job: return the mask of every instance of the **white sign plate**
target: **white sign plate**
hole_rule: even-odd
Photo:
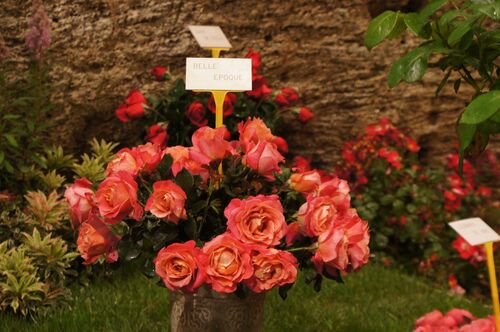
[[[483,244],[489,242],[493,242],[500,241],[500,235],[496,233],[493,229],[480,218],[470,218],[452,222],[448,223],[456,232],[466,240],[469,244],[473,246]]]
[[[245,58],[186,58],[186,90],[213,90],[236,91],[248,91],[252,90],[252,68],[251,59]]]
[[[201,26],[191,25],[187,27],[193,35],[200,47],[205,48],[220,48],[229,49],[232,47],[229,41],[226,37],[222,30],[219,26]]]

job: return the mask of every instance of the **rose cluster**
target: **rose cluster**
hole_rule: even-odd
[[[190,292],[205,284],[222,293],[234,292],[239,285],[244,285],[253,292],[261,292],[296,282],[299,261],[292,252],[300,251],[305,253],[302,257],[322,275],[335,276],[358,269],[368,261],[369,227],[350,206],[349,187],[345,181],[328,176],[316,170],[295,168],[293,175],[284,165],[285,159],[280,152],[286,144],[281,138],[274,135],[260,118],[249,118],[237,125],[239,140],[231,140],[227,128],[200,127],[191,137],[192,146],[163,146],[152,142],[118,151],[106,167],[104,181],[94,184],[85,179],[80,179],[66,189],[65,193],[74,227],[79,231],[78,248],[87,265],[103,259],[109,262],[118,260],[117,244],[127,235],[119,231],[144,228],[141,234],[161,224],[184,229],[185,224],[196,223],[197,232],[191,233],[183,232],[178,238],[155,253],[154,265],[156,274],[160,276],[169,289]],[[212,218],[224,220],[222,227],[202,229],[210,209],[218,211]],[[290,196],[302,203],[300,209],[286,205]],[[290,248],[297,239],[302,247]],[[238,188],[242,194],[227,193]],[[288,225],[286,221],[296,217],[296,221]],[[120,223],[126,223],[130,227],[116,227]],[[231,169],[220,171],[223,165]],[[238,169],[235,176],[231,168]],[[186,176],[191,179],[186,185]]]
[[[432,311],[417,319],[414,332],[437,332],[441,331],[454,332],[496,332],[494,315],[486,318],[476,319],[469,311],[462,309],[452,309],[444,315],[438,310]]]
[[[296,258],[289,252],[278,250],[274,248],[284,236],[286,231],[286,225],[282,207],[278,197],[274,195],[269,196],[259,195],[242,200],[234,198],[225,209],[224,214],[227,220],[227,232],[217,236],[204,244],[202,248],[196,248],[194,240],[189,241],[182,244],[174,243],[160,250],[154,262],[156,272],[163,280],[166,286],[172,290],[180,290],[192,292],[205,283],[210,285],[216,292],[227,293],[234,292],[239,283],[243,283],[251,290],[257,293],[267,291],[275,287],[293,283],[296,281],[298,263]]]
[[[329,179],[324,182],[320,173],[314,170],[293,174],[290,179],[290,186],[295,190],[305,195],[307,201],[299,208],[297,220],[289,225],[287,240],[289,246],[298,238],[306,238],[313,241],[313,247],[315,251],[312,261],[317,270],[324,274],[332,276],[338,275],[337,271],[346,272],[357,270],[368,262],[369,254],[369,232],[368,223],[359,217],[356,210],[350,207],[350,189],[347,182],[338,178]]]
[[[396,170],[401,170],[403,166],[402,162],[405,154],[410,154],[418,152],[420,148],[415,140],[398,129],[386,118],[382,118],[379,123],[371,124],[366,127],[365,134],[355,140],[345,142],[342,149],[342,155],[345,165],[337,170],[342,177],[350,179],[355,187],[362,186],[368,182],[369,176],[366,172],[370,167],[374,159],[383,160],[387,164],[386,173],[389,174]]]

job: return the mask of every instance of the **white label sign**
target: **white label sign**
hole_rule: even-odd
[[[222,30],[219,26],[199,26],[192,25],[187,26],[195,38],[200,47],[205,48],[220,48],[229,49],[232,47],[229,41],[226,37]]]
[[[213,90],[236,91],[247,91],[252,90],[252,70],[251,59],[245,58],[186,58],[186,90]]]
[[[473,246],[483,244],[489,242],[493,242],[500,241],[500,235],[496,233],[493,229],[480,218],[470,218],[452,222],[448,223],[456,232],[466,240],[469,244]]]

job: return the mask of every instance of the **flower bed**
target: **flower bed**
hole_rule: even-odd
[[[338,175],[349,180],[353,189],[353,202],[362,217],[369,221],[372,234],[371,248],[378,254],[380,260],[389,265],[395,262],[411,270],[431,276],[442,281],[449,280],[450,287],[456,292],[463,293],[464,289],[473,293],[482,290],[487,292],[487,283],[484,264],[484,250],[480,247],[471,247],[448,226],[447,222],[479,215],[497,229],[498,218],[493,217],[498,211],[498,203],[492,197],[492,190],[481,184],[481,179],[490,173],[494,178],[499,170],[493,154],[487,155],[487,159],[477,163],[483,166],[479,172],[470,161],[464,161],[463,176],[458,173],[459,159],[457,154],[448,155],[445,166],[438,165],[428,166],[420,162],[418,153],[420,148],[412,138],[398,129],[388,119],[383,119],[378,123],[369,125],[364,133],[355,140],[345,143],[342,152],[343,159],[337,169]]]

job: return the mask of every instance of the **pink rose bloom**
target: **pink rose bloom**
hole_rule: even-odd
[[[96,193],[96,201],[100,213],[105,219],[104,221],[111,224],[118,223],[126,217],[129,217],[138,221],[142,217],[143,211],[141,206],[137,200],[137,191],[138,187],[135,181],[129,173],[123,171],[119,171],[106,178],[99,186]]]
[[[301,193],[310,193],[317,190],[321,183],[321,175],[315,170],[305,172],[292,174],[289,181],[290,183],[290,187],[294,190]]]
[[[318,191],[318,196],[328,196],[333,200],[338,211],[342,213],[346,212],[350,207],[350,189],[347,181],[338,178],[334,178],[325,182],[324,182],[319,186]]]
[[[470,324],[460,327],[459,332],[496,332],[496,325],[495,321],[494,316],[489,316],[491,317],[480,319],[475,320],[470,323]]]
[[[248,248],[228,233],[225,233],[216,237],[205,244],[202,250],[206,257],[206,262],[207,283],[216,291],[222,293],[230,293],[235,291],[238,283],[250,278],[253,274],[253,268],[251,262],[250,252]]]
[[[338,225],[344,229],[348,244],[348,252],[350,263],[350,270],[357,270],[368,262],[370,252],[369,249],[369,241],[370,239],[368,223],[359,217],[355,209],[349,209],[345,216],[340,220]]]
[[[74,184],[70,185],[65,191],[64,196],[68,204],[70,218],[72,222],[73,229],[77,229],[81,224],[89,219],[89,216],[92,212],[94,205],[94,192],[92,189],[92,184],[89,180],[85,178],[77,179]]]
[[[229,204],[225,209],[224,214],[227,219],[227,227],[230,233],[237,239],[244,243],[249,244],[271,246],[278,245],[285,234],[287,227],[283,213],[283,208],[277,195],[264,196],[263,194],[256,196],[251,196],[246,199],[242,200],[236,198],[231,200]]]
[[[252,256],[252,263],[254,270],[253,276],[244,283],[254,292],[259,293],[271,290],[272,288],[294,283],[297,277],[297,271],[298,263],[296,258],[291,253],[274,249],[266,249],[262,248],[257,251],[255,255]]]
[[[445,316],[453,318],[453,319],[458,326],[470,321],[474,320],[475,318],[469,311],[462,309],[453,309],[449,311],[448,311]]]
[[[141,160],[140,165],[141,163],[141,171],[148,173],[152,172],[157,168],[161,161],[162,157],[162,152],[160,146],[149,142],[143,145],[138,146],[135,151],[137,158]]]
[[[309,196],[306,203],[301,206],[299,210],[299,221],[304,223],[304,227],[305,235],[312,237],[320,236],[321,234],[330,232],[333,228],[339,215],[339,213],[336,207],[335,202],[331,197],[325,196],[319,197]]]
[[[142,161],[139,156],[136,150],[132,150],[128,148],[124,148],[117,152],[113,159],[108,163],[106,170],[106,176],[110,176],[111,174],[123,171],[135,176],[138,174],[142,167]]]
[[[168,154],[172,157],[173,161],[171,168],[172,174],[175,176],[184,168],[189,171],[193,175],[200,175],[205,182],[208,179],[209,173],[208,169],[198,162],[190,158],[190,149],[186,147],[182,146],[175,146],[173,147],[168,147],[163,151],[164,155]]]
[[[348,248],[348,243],[343,229],[337,228],[338,229],[333,229],[329,232],[322,233],[318,239],[318,248],[312,259],[312,261],[316,269],[320,273],[326,273],[331,275],[335,275],[335,269],[342,271],[346,271],[349,263]]]
[[[85,262],[83,263],[86,265],[93,263],[101,257],[105,258],[106,262],[115,262],[118,258],[117,246],[120,238],[115,235],[101,220],[94,216],[91,216],[89,220],[80,226],[77,242],[77,248]]]
[[[202,127],[195,131],[192,137],[193,146],[190,150],[190,157],[202,164],[209,164],[211,161],[224,159],[224,158],[237,153],[230,143],[224,138],[229,136],[228,130],[224,127],[214,129],[209,127]]]
[[[270,181],[274,180],[274,173],[280,173],[282,172],[279,164],[284,161],[284,157],[279,153],[275,144],[265,141],[261,141],[252,147],[244,156],[242,160],[242,163],[258,173],[265,178]]]
[[[356,270],[367,263],[369,258],[369,231],[367,222],[359,218],[355,209],[350,209],[345,216],[338,220],[335,226],[328,232],[321,233],[318,238],[318,248],[312,260],[317,270],[321,273],[335,274],[335,269],[346,272]]]
[[[245,122],[241,122],[238,124],[239,140],[240,143],[244,152],[246,152],[261,141],[274,142],[277,137],[273,135],[270,129],[266,125],[262,119],[258,118],[248,118]]]
[[[416,327],[428,325],[432,326],[433,325],[438,322],[443,318],[443,314],[438,310],[434,310],[434,311],[428,313],[416,320]]]
[[[184,191],[176,184],[170,180],[166,180],[164,181],[158,181],[153,184],[153,192],[149,198],[145,206],[145,210],[150,212],[157,217],[170,221],[176,224],[182,219],[187,219],[186,209],[184,208],[187,197]]]
[[[166,287],[173,291],[180,290],[192,293],[204,283],[206,276],[204,268],[205,260],[200,248],[197,248],[195,241],[191,240],[184,243],[174,243],[160,250],[154,261],[155,269],[156,274],[162,279]]]

